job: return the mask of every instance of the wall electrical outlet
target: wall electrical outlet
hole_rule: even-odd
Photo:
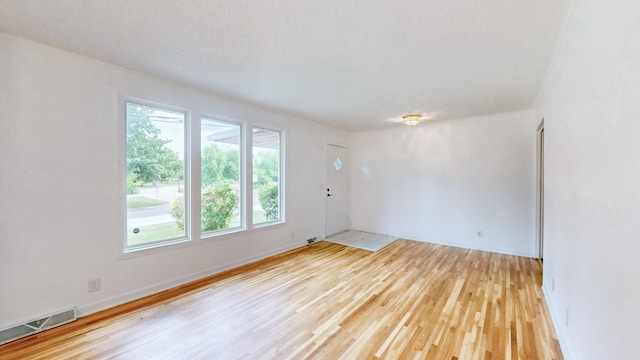
[[[483,232],[484,231],[480,230],[477,232],[477,237],[481,237],[479,238],[483,237]]]
[[[96,292],[100,290],[100,278],[93,278],[88,280],[88,292]]]
[[[552,291],[555,291],[555,278],[552,277],[551,282],[551,287]]]

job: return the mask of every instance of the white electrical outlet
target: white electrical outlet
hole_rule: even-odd
[[[477,236],[481,238],[482,236],[483,238],[483,232],[484,231],[480,230],[477,232]]]
[[[88,292],[96,292],[100,290],[100,278],[93,278],[88,280]]]
[[[551,285],[552,291],[555,291],[555,278],[552,277],[551,281]]]

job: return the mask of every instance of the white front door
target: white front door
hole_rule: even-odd
[[[327,145],[327,161],[326,167],[327,171],[326,198],[326,237],[349,229],[350,225],[349,211],[349,203],[350,201],[348,177],[349,165],[349,159],[348,148],[332,145]]]

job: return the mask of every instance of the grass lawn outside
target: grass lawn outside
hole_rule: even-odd
[[[264,210],[260,209],[253,212],[253,223],[256,224],[262,223],[267,221],[266,219]]]
[[[256,224],[266,222],[266,218],[263,210],[257,210],[253,212],[253,220],[254,224]],[[231,228],[240,227],[240,214],[234,214],[229,221],[229,225],[228,228]]]
[[[229,221],[228,229],[229,228],[233,228],[240,227],[240,214],[234,214]]]
[[[184,236],[184,231],[179,228],[176,222],[171,222],[169,223],[165,223],[141,226],[137,227],[140,231],[140,232],[136,234],[132,233],[134,228],[128,228],[127,235],[127,240],[129,245],[138,245],[156,241]]]
[[[266,218],[264,212],[264,210],[257,210],[253,212],[253,220],[254,224],[258,224],[266,222]],[[240,214],[234,214],[229,221],[229,224],[227,228],[231,229],[232,228],[236,228],[241,226],[240,223]]]
[[[183,180],[178,181],[176,180],[172,180],[168,181],[165,181],[159,182],[158,186],[161,187],[165,186],[170,185],[178,186],[179,184],[181,185],[185,184]],[[142,183],[144,184],[137,183],[138,189],[155,189],[155,185],[152,183]]]
[[[133,209],[147,207],[162,205],[168,203],[167,201],[154,199],[138,195],[127,195],[127,209]]]
[[[127,237],[128,245],[139,245],[162,240],[181,237],[184,236],[184,231],[180,229],[175,221],[172,222],[149,225],[138,226],[139,232],[136,234],[133,233],[134,226],[127,229]],[[263,210],[256,210],[253,214],[253,218],[254,224],[258,224],[266,222],[266,219]],[[234,215],[230,220],[228,228],[235,228],[240,226],[240,215]],[[150,200],[157,201],[153,199],[147,199]]]

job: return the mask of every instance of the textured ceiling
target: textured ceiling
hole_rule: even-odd
[[[554,51],[556,41],[571,0],[394,0],[271,0],[188,0],[0,0],[0,31],[70,50],[128,68],[163,77],[232,98],[284,111],[346,129],[355,130],[376,129],[394,124],[389,120],[409,112],[426,113],[439,120],[525,109],[533,105]]]

